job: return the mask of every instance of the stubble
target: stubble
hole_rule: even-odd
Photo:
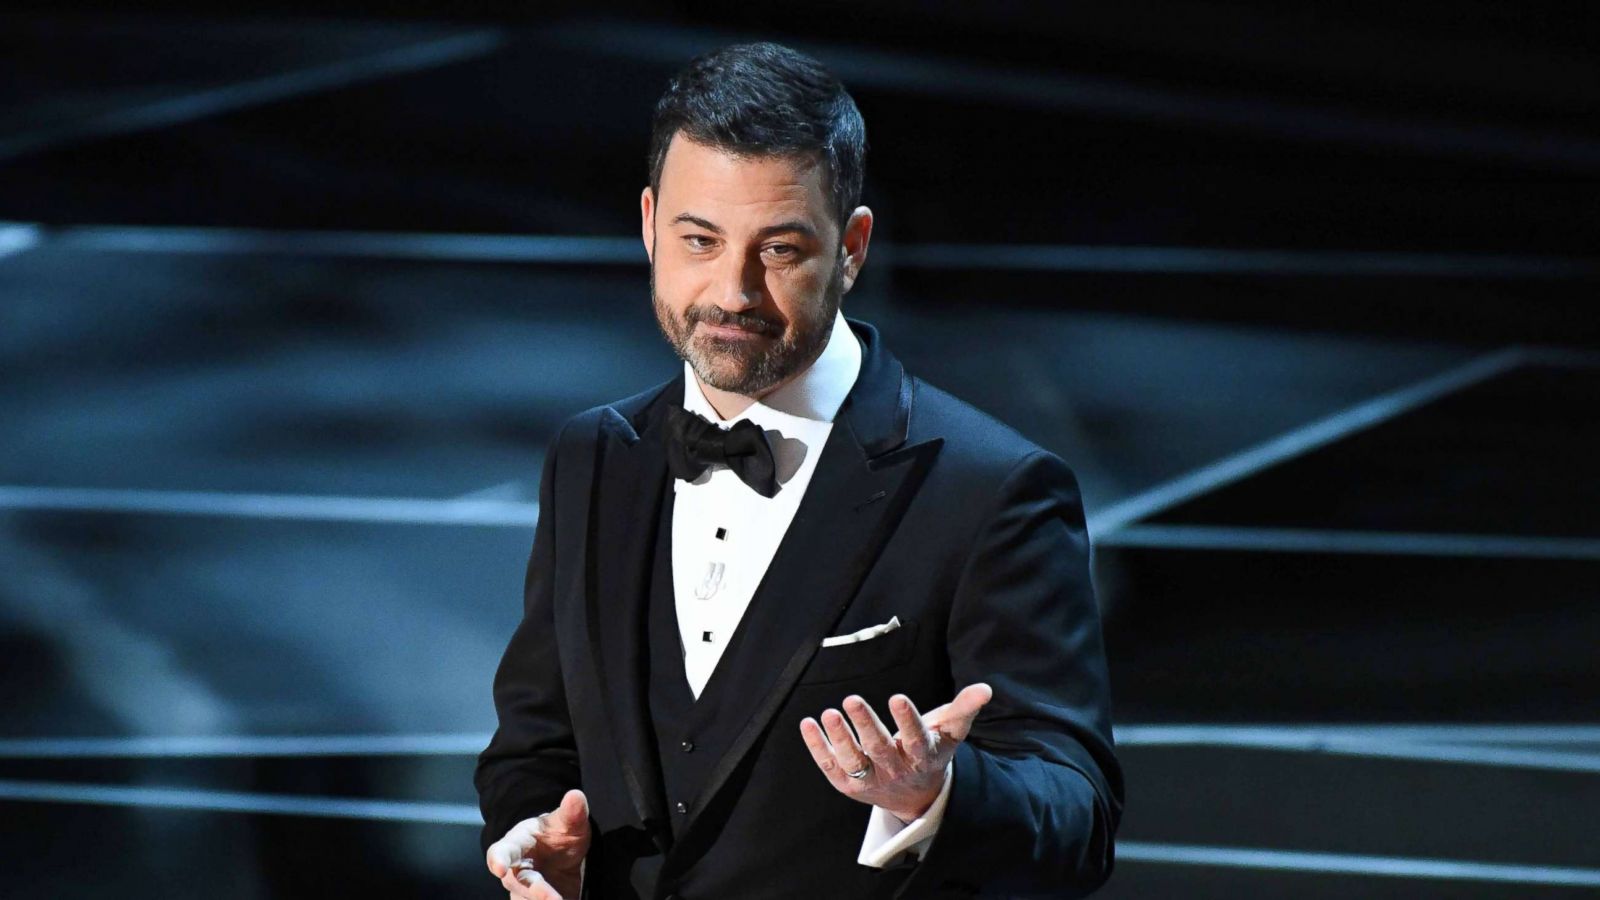
[[[843,295],[843,260],[836,262],[821,302],[790,322],[787,328],[758,316],[730,313],[714,305],[690,307],[680,316],[664,304],[656,291],[654,263],[651,267],[650,286],[652,301],[659,329],[681,359],[686,360],[703,382],[716,389],[748,396],[759,396],[815,361],[831,333]],[[718,338],[695,329],[698,322],[716,325],[727,325],[757,330],[766,336],[759,340]]]

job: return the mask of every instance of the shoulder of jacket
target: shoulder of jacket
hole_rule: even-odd
[[[631,421],[665,390],[670,387],[674,380],[668,380],[627,397],[588,408],[571,416],[557,430],[558,439],[563,445],[577,441],[591,442],[597,438],[601,423],[609,412]]]
[[[1003,475],[1030,457],[1040,454],[1054,454],[1013,427],[970,403],[920,378],[913,376],[915,387],[911,439],[916,440],[944,438],[944,453],[949,453],[966,463],[980,466]]]
[[[1062,456],[1030,439],[1015,428],[946,391],[917,379],[911,439],[918,441],[943,439],[935,468],[943,467],[942,489],[959,499],[946,507],[970,512],[972,523],[990,522],[1006,504],[1024,502],[1031,505],[1036,499],[1049,497],[1079,528],[1083,527],[1081,498],[1076,474]],[[973,539],[983,525],[973,524]]]

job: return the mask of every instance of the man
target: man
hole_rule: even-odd
[[[655,311],[662,331],[685,362],[679,378],[569,419],[551,446],[544,465],[523,613],[494,681],[499,728],[477,765],[488,867],[514,898],[687,898],[1083,896],[1109,877],[1123,788],[1110,737],[1108,686],[1080,499],[1068,466],[1006,426],[905,372],[874,328],[839,312],[865,261],[874,218],[859,202],[865,135],[854,101],[816,61],[774,44],[751,44],[699,57],[674,79],[654,112],[650,182],[640,202]]]

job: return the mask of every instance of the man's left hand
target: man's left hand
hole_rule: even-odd
[[[919,818],[930,808],[943,786],[944,770],[959,744],[966,738],[979,711],[993,696],[989,685],[978,682],[963,689],[951,702],[922,715],[905,695],[897,694],[889,699],[889,709],[900,731],[891,736],[873,709],[858,695],[850,695],[842,703],[845,713],[830,708],[820,715],[821,723],[809,717],[800,722],[801,733],[818,767],[836,789],[848,797],[885,809],[905,822]],[[861,777],[851,777],[849,773],[864,773]],[[855,730],[846,724],[846,714]]]

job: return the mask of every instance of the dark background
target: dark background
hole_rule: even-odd
[[[1129,802],[1109,897],[1566,897],[1600,892],[1597,641],[1600,637],[1600,314],[1600,12],[1584,3],[1118,3],[461,3],[229,4],[21,4],[0,9],[0,841],[0,894],[9,897],[496,897],[477,848],[471,762],[493,724],[488,680],[517,614],[542,454],[555,426],[572,413],[670,378],[678,364],[654,328],[637,225],[650,110],[671,72],[699,51],[753,37],[786,41],[831,65],[862,107],[870,143],[865,201],[878,217],[869,264],[845,311],[873,322],[913,371],[1011,423],[1073,464],[1089,511]]]

